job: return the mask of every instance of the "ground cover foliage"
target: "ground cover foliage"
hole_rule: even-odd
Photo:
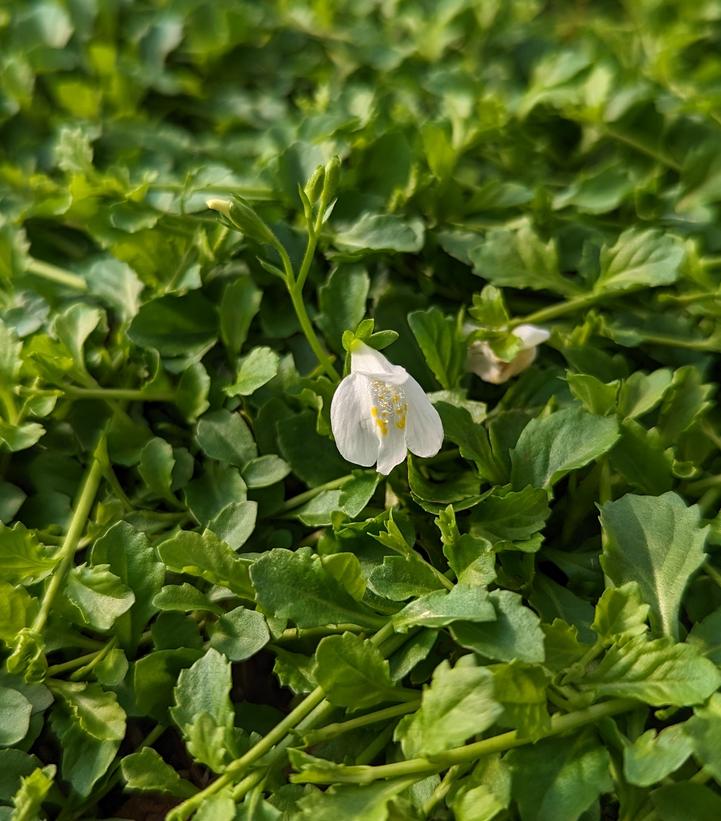
[[[0,654],[0,818],[338,819],[694,820],[721,817],[721,564],[719,414],[715,407],[721,339],[721,3],[653,0],[588,3],[334,0],[313,2],[29,0],[0,8]],[[348,330],[369,341],[418,379],[443,419],[446,442],[437,457],[407,460],[387,477],[342,461],[330,436],[329,403],[343,369]],[[532,366],[512,381],[490,386],[465,370],[468,342],[481,340],[507,361],[518,352],[512,329],[527,321],[552,331]],[[235,198],[226,217],[206,208],[208,198]]]

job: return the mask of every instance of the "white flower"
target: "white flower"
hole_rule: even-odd
[[[469,347],[466,365],[467,370],[474,372],[484,381],[495,384],[502,384],[531,365],[537,354],[537,346],[546,341],[550,336],[550,332],[543,328],[525,323],[513,329],[512,333],[522,341],[522,348],[516,356],[509,362],[505,362],[495,354],[487,341],[475,341]]]
[[[386,475],[404,460],[408,450],[421,457],[433,456],[439,451],[443,438],[443,429],[439,415],[418,383],[403,367],[392,365],[384,355],[357,339],[351,349],[351,373],[342,380],[333,397],[331,408],[331,424],[338,450],[347,461],[367,467],[377,463],[377,472]]]

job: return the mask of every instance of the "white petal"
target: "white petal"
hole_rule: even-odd
[[[512,333],[523,342],[524,349],[528,349],[539,345],[547,341],[550,337],[550,332],[544,328],[530,324],[525,324],[517,326]]]
[[[397,425],[391,424],[385,434],[380,437],[380,445],[376,470],[383,475],[388,475],[394,467],[403,462],[406,457],[407,453],[405,430],[400,429]]]
[[[408,381],[403,385],[407,404],[406,439],[408,448],[413,454],[423,457],[433,456],[439,451],[443,441],[444,433],[440,416],[421,387],[415,379],[409,376]]]
[[[493,352],[487,342],[483,341],[476,341],[469,345],[466,364],[466,369],[474,373],[484,381],[495,384],[499,384],[507,380],[503,375],[504,368],[504,364]]]
[[[351,371],[392,384],[399,384],[404,383],[408,375],[403,367],[393,365],[383,354],[360,341],[356,341],[353,345],[351,352]]]
[[[367,378],[360,374],[351,374],[342,380],[334,394],[331,405],[331,426],[338,450],[347,461],[366,467],[373,465],[378,457],[379,443],[371,413],[371,396]]]

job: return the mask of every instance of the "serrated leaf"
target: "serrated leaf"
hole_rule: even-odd
[[[692,740],[686,735],[688,723],[684,725],[672,725],[658,732],[652,729],[644,733],[623,749],[623,766],[624,776],[630,784],[646,787],[659,782],[678,769],[686,760],[692,752]]]
[[[261,556],[251,567],[250,576],[258,605],[266,613],[280,619],[288,619],[301,628],[332,624],[353,623],[371,627],[380,627],[384,621],[368,608],[353,599],[347,591],[332,574],[325,569],[321,558],[308,547],[303,547],[294,552],[276,548]]]
[[[18,522],[11,528],[0,524],[0,578],[12,584],[31,584],[47,577],[57,564],[57,560],[42,546],[34,532],[26,528],[22,523]]]
[[[249,396],[276,376],[280,361],[277,353],[270,348],[265,346],[252,349],[247,355],[240,360],[240,366],[235,378],[235,382],[224,389],[229,396]]]
[[[506,759],[513,772],[513,793],[518,803],[523,821],[555,821],[560,818],[577,820],[597,800],[598,796],[613,787],[609,772],[610,759],[607,750],[599,744],[592,732],[585,732],[569,738],[543,740],[534,745],[510,751]]]
[[[405,755],[409,758],[434,755],[461,744],[472,735],[482,732],[493,724],[502,711],[501,705],[494,699],[493,676],[487,668],[477,666],[472,655],[461,657],[453,668],[448,661],[444,661],[435,669],[431,685],[423,691],[421,705],[417,712],[400,723],[396,730],[396,736],[401,742]]]
[[[253,598],[249,583],[248,569],[251,562],[237,556],[233,550],[210,531],[206,530],[203,534],[189,531],[182,531],[158,545],[157,554],[168,568],[177,572],[199,577],[216,584],[227,587],[245,598]]]
[[[601,272],[594,288],[602,292],[621,291],[643,287],[654,287],[671,284],[678,278],[685,253],[683,242],[677,237],[663,234],[655,229],[643,230],[631,228],[620,235],[613,247],[602,249],[600,258]]]
[[[708,527],[700,527],[700,512],[696,506],[687,507],[677,494],[669,492],[657,497],[627,495],[617,501],[608,503],[601,508],[601,521],[606,537],[601,563],[605,572],[614,584],[619,586],[632,581],[637,582],[643,599],[651,608],[651,623],[656,630],[672,637],[679,636],[678,615],[685,589],[691,577],[705,560],[704,548]]]
[[[393,684],[389,672],[389,665],[377,648],[367,640],[349,633],[338,636],[327,636],[320,641],[316,650],[313,675],[318,684],[322,687],[329,702],[336,706],[349,707],[354,710],[367,708],[386,700],[393,700]]]
[[[174,768],[166,763],[154,749],[147,747],[122,759],[121,768],[128,789],[143,792],[156,792],[165,793],[180,798],[187,798],[197,792],[196,788],[188,781],[180,777]]]
[[[492,622],[481,624],[457,622],[451,626],[451,632],[456,641],[463,646],[489,658],[509,662],[516,659],[529,662],[543,662],[544,656],[543,632],[541,631],[539,619],[533,611],[523,605],[519,595],[507,590],[494,590],[488,595],[496,610],[497,619]]]
[[[512,471],[511,478],[514,489],[521,490],[527,485],[538,487],[550,487],[569,472],[579,469],[608,451],[618,439],[618,424],[614,418],[594,416],[579,408],[567,408],[552,414],[534,419],[524,428],[515,447],[511,452]]]
[[[700,655],[694,646],[686,644],[675,644],[668,638],[650,640],[641,635],[628,640],[612,645],[602,660],[578,682],[579,688],[592,692],[597,696],[607,696],[635,698],[655,706],[667,705],[690,706],[701,703],[721,685],[721,675],[715,665]]]
[[[437,590],[416,598],[392,617],[392,622],[397,632],[405,632],[414,627],[429,627],[434,628],[446,626],[456,621],[473,622],[495,621],[496,611],[484,589],[459,583],[450,590]]]

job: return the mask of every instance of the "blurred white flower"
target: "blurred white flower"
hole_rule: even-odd
[[[537,347],[550,338],[550,332],[543,328],[528,324],[523,324],[513,329],[512,334],[521,340],[522,348],[511,361],[507,362],[502,360],[495,354],[487,341],[475,341],[469,346],[466,364],[466,369],[476,374],[484,381],[495,384],[502,384],[529,367],[536,357],[537,353]]]
[[[331,406],[331,426],[338,450],[347,461],[367,467],[375,464],[378,472],[385,475],[404,460],[408,450],[421,457],[433,456],[439,451],[443,438],[443,429],[439,415],[418,383],[403,367],[393,365],[384,355],[357,339],[351,349],[351,373],[342,380],[335,392]]]

